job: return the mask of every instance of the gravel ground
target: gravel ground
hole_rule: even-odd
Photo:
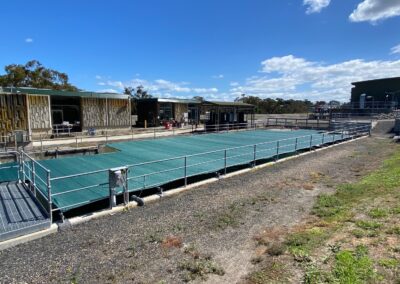
[[[254,237],[261,230],[278,227],[288,229],[304,221],[307,217],[315,197],[322,192],[332,192],[335,184],[353,181],[376,167],[393,152],[394,147],[390,140],[372,137],[345,144],[247,173],[218,181],[142,207],[130,209],[120,213],[102,218],[64,230],[56,234],[0,252],[0,283],[182,283],[194,277],[194,282],[225,283],[234,283],[242,280],[253,269],[252,260],[256,248]],[[205,270],[214,273],[202,275]]]

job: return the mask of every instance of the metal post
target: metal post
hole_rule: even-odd
[[[35,173],[36,175],[35,170],[35,164],[33,160],[31,160],[32,174],[33,191],[35,198],[36,196],[36,184]]]
[[[154,126],[153,130],[154,129],[153,139],[157,138],[156,137],[156,130]]]
[[[344,138],[344,130],[342,128],[341,136],[341,140],[345,139]]]
[[[76,148],[78,148],[78,136],[76,136]]]
[[[185,156],[184,159],[184,185],[186,188],[187,184],[187,156]]]
[[[312,149],[312,141],[313,135],[310,135],[310,152]]]
[[[47,184],[48,202],[49,214],[50,222],[51,224],[53,219],[52,216],[52,205],[51,188],[51,174],[50,170],[47,170]]]
[[[43,145],[42,134],[40,134],[40,138],[41,150],[41,155],[43,152]]]
[[[18,151],[17,136],[15,132],[14,133],[14,137],[15,151]]]
[[[295,143],[295,153],[297,153],[298,142],[298,138],[296,136]]]
[[[127,205],[129,204],[129,193],[128,180],[128,176],[129,170],[130,169],[126,168],[125,180],[124,193],[124,204]]]
[[[323,132],[322,137],[322,144],[324,144],[324,142],[325,134]]]
[[[276,156],[275,160],[277,161],[279,158],[279,150],[280,142],[278,139],[276,149]]]
[[[332,142],[335,143],[335,133],[333,133],[333,135]]]
[[[257,147],[256,143],[253,148],[253,166],[256,166],[256,145]]]
[[[22,177],[22,181],[24,184],[26,179],[25,176],[26,176],[25,173],[25,168],[24,159],[23,152],[21,152],[21,167],[22,175],[21,179]]]
[[[224,175],[226,175],[227,171],[227,151],[225,148],[224,153]]]

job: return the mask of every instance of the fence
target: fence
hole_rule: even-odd
[[[123,194],[125,203],[129,202],[129,193],[141,191],[146,189],[159,187],[173,181],[183,180],[185,187],[188,182],[188,178],[204,174],[226,174],[228,168],[240,165],[256,165],[257,161],[273,159],[278,160],[282,155],[295,154],[299,151],[307,150],[360,136],[369,134],[372,127],[368,125],[346,126],[340,130],[313,135],[308,135],[230,148],[154,161],[123,166],[127,173],[123,186],[115,191],[116,196]],[[48,170],[47,196],[47,200],[52,212],[59,211],[61,212],[100,200],[104,200],[108,196],[112,208],[112,193],[109,182],[108,169],[51,178]],[[51,183],[60,185],[60,181],[72,185],[61,192],[51,193]],[[88,177],[92,183],[81,186],[79,180],[83,177]],[[54,198],[58,199],[56,208],[51,208],[51,203]],[[86,198],[85,191],[91,190],[90,198]]]

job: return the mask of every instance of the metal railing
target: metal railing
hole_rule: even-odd
[[[124,186],[122,190],[117,191],[117,195],[123,194],[125,204],[130,200],[125,200],[127,195],[125,191],[130,192],[136,192],[146,189],[158,187],[173,181],[183,180],[185,186],[187,185],[189,177],[205,174],[220,173],[226,174],[228,168],[240,165],[248,165],[255,166],[258,160],[268,160],[272,159],[277,160],[283,155],[290,154],[296,154],[300,151],[313,149],[313,147],[321,147],[325,145],[361,136],[370,134],[371,128],[371,124],[363,125],[357,124],[353,126],[349,124],[341,129],[330,132],[306,135],[248,145],[233,147],[200,153],[123,166],[127,169],[127,177]],[[99,200],[104,200],[107,195],[107,191],[110,190],[110,205],[111,203],[111,189],[109,189],[109,184],[108,175],[109,169],[103,169],[94,171],[51,178],[48,169],[47,198],[51,212],[60,211],[81,206]],[[84,200],[56,208],[52,208],[52,198],[84,191],[90,189],[92,193],[96,193],[96,197],[91,197],[90,200]],[[63,182],[68,181],[72,184],[79,184],[80,186],[68,188],[66,190],[55,193],[51,193],[51,184]],[[94,181],[87,183],[83,182],[82,177],[87,177],[86,181]],[[158,176],[162,178],[156,178]]]
[[[51,172],[41,164],[34,159],[23,151],[20,152],[19,165],[20,179],[24,184],[28,190],[30,190],[39,202],[42,207],[52,222],[52,206],[51,179]]]
[[[329,125],[329,120],[320,119],[298,118],[290,118],[272,117],[270,118],[266,118],[265,120],[261,121],[256,121],[255,124],[258,125],[262,125],[265,127],[273,126],[294,127],[309,128],[314,129],[327,128]]]

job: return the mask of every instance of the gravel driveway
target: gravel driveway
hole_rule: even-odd
[[[56,234],[0,252],[0,283],[181,283],[186,281],[218,283],[234,283],[239,281],[252,270],[252,260],[255,249],[254,237],[259,231],[278,226],[287,229],[305,220],[316,196],[322,192],[332,192],[335,184],[355,180],[360,176],[377,167],[381,161],[394,151],[395,145],[387,139],[373,137],[359,140],[297,158],[268,167],[225,179],[170,197],[164,198],[160,201],[102,218],[64,230]]]

